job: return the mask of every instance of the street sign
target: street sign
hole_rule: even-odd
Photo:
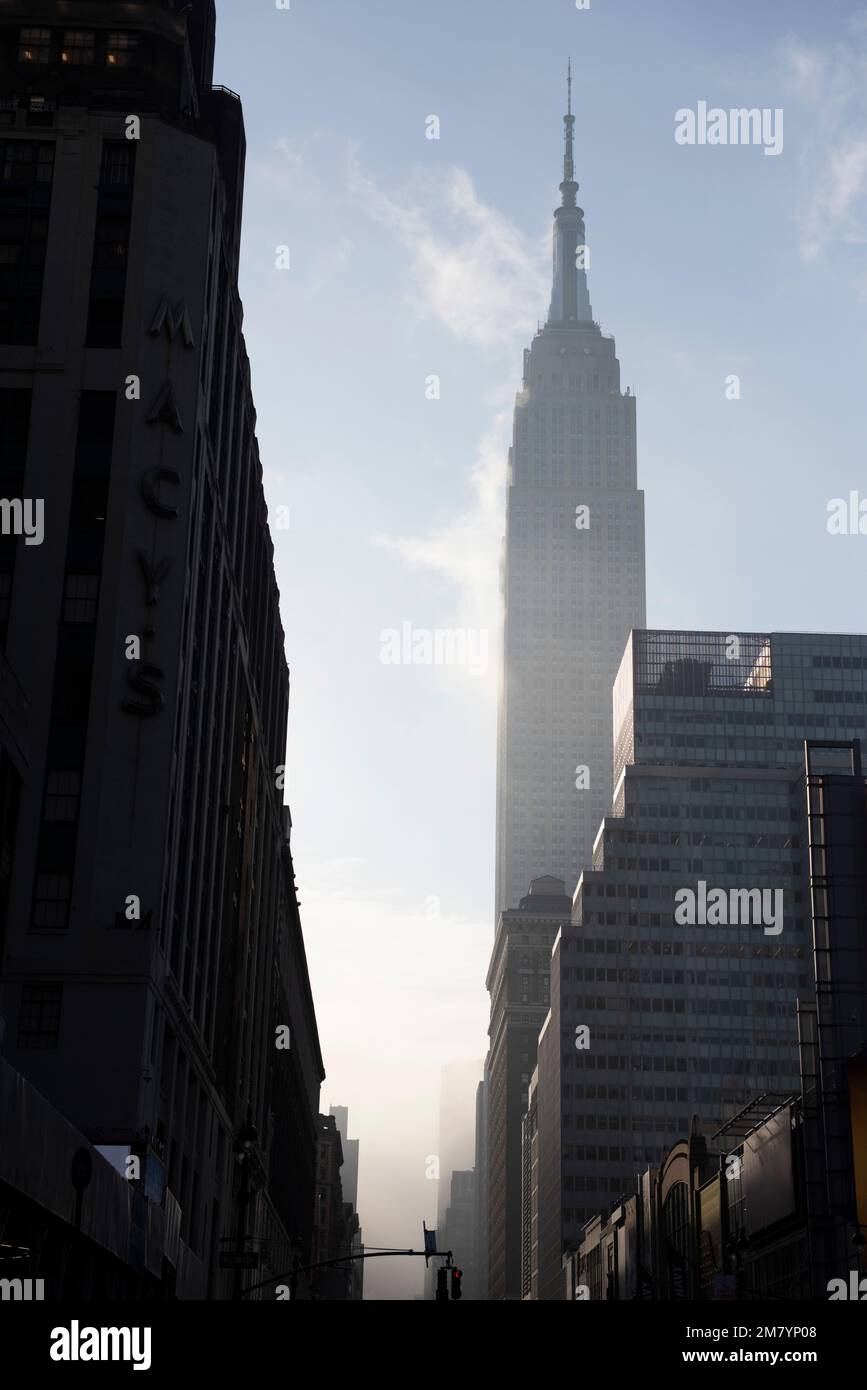
[[[221,1252],[219,1256],[219,1268],[224,1269],[258,1269],[260,1256],[258,1252]]]

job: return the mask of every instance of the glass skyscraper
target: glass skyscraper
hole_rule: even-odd
[[[614,813],[605,816],[573,899],[572,920],[555,941],[551,966],[551,1009],[539,1039],[538,1127],[539,1285],[541,1299],[563,1297],[562,1255],[585,1221],[631,1189],[634,1174],[689,1131],[693,1114],[717,1126],[757,1095],[783,1097],[799,1089],[796,999],[813,993],[808,847],[804,789],[804,741],[864,739],[867,728],[867,637],[790,634],[741,634],[635,631],[627,645],[614,691]]]

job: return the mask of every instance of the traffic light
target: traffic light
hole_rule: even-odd
[[[446,1271],[443,1266],[437,1272],[437,1285],[435,1301],[448,1301],[448,1288]]]
[[[451,1271],[451,1297],[453,1300],[462,1298],[461,1284],[462,1278],[462,1270],[454,1267]]]

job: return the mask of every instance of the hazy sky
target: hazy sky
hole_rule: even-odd
[[[435,1152],[440,1065],[484,1054],[488,1014],[484,982],[492,936],[498,563],[506,450],[522,351],[548,307],[552,211],[559,199],[566,58],[573,55],[578,198],[586,213],[592,305],[638,398],[639,482],[646,492],[649,625],[662,627],[863,631],[867,537],[828,535],[827,501],[867,487],[864,440],[867,297],[867,6],[848,0],[594,0],[580,12],[572,0],[298,0],[284,11],[270,0],[219,0],[216,79],[242,95],[248,142],[241,290],[292,682],[288,784],[304,929],[327,1073],[321,1108],[346,1103],[360,1147],[359,1205],[367,1244],[417,1247],[436,1206],[425,1158]],[[783,108],[784,146],[776,158],[753,146],[683,146],[674,141],[676,110],[708,106]],[[489,670],[381,663],[381,633],[404,624],[489,632]],[[422,1261],[380,1260],[366,1266],[367,1296],[411,1297],[421,1289]],[[726,399],[726,377],[740,376],[741,399]],[[440,400],[426,399],[426,378],[440,376]],[[440,118],[440,140],[425,138],[428,116]],[[276,268],[277,247],[289,246],[289,269]],[[290,526],[276,529],[277,508],[289,508]]]

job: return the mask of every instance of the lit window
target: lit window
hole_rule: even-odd
[[[99,577],[95,575],[70,573],[66,577],[64,598],[63,621],[69,623],[92,623],[96,621],[99,586]]]
[[[50,29],[26,27],[21,29],[19,38],[18,61],[22,63],[39,64],[47,64],[50,60],[50,49],[51,33]]]
[[[19,1016],[17,1046],[23,1049],[54,1049],[58,1046],[62,998],[62,985],[24,985],[22,989],[22,996]]]
[[[37,874],[33,916],[33,926],[38,927],[66,927],[68,923],[68,916],[71,891],[71,879],[68,875],[48,874]]]
[[[48,772],[46,786],[43,819],[49,821],[75,822],[77,818],[81,775],[78,770],[55,769]]]
[[[106,54],[106,65],[111,67],[126,68],[134,66],[137,59],[138,43],[138,37],[129,33],[119,32],[113,32],[108,35]]]
[[[95,35],[92,31],[85,31],[73,30],[64,32],[61,54],[61,62],[70,65],[88,66],[93,64]]]

